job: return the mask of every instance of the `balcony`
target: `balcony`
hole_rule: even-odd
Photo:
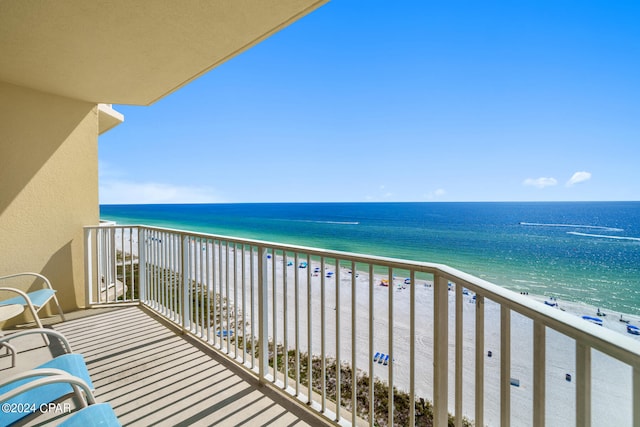
[[[446,266],[151,227],[106,225],[85,227],[85,263],[87,307],[120,309],[54,326],[71,338],[74,350],[87,355],[92,375],[97,378],[99,398],[112,402],[122,423],[190,423],[214,417],[221,420],[271,420],[275,424],[295,422],[349,425],[547,425],[640,425],[640,343],[636,340]],[[167,397],[179,392],[175,406]],[[123,390],[134,389],[132,397]]]

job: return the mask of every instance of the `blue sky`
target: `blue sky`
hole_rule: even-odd
[[[114,105],[125,117],[125,122],[99,138],[100,203],[310,202],[472,201],[640,200],[640,1],[373,1],[335,0],[150,107]]]

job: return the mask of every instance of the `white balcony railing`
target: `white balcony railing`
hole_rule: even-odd
[[[137,303],[145,305],[255,373],[262,382],[270,383],[332,421],[345,425],[416,425],[431,410],[435,426],[447,425],[450,412],[457,427],[470,421],[477,425],[640,425],[640,342],[444,265],[370,256],[144,226],[103,225],[85,228],[87,305]],[[434,403],[430,409],[424,398]]]

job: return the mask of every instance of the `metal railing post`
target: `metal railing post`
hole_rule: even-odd
[[[92,275],[93,264],[92,260],[93,254],[91,243],[92,241],[91,236],[92,230],[89,228],[85,228],[84,231],[85,253],[84,263],[85,279],[85,303],[87,307],[91,306],[92,299],[93,285],[91,281]]]
[[[534,345],[533,349],[534,363],[533,405],[533,427],[544,427],[546,411],[545,407],[546,379],[546,346],[545,327],[540,321],[534,321]]]
[[[146,266],[146,230],[142,228],[138,228],[138,274],[139,296],[141,302],[145,303],[147,299],[147,288],[146,273],[147,275]]]
[[[268,280],[267,261],[266,263],[267,252],[267,248],[259,245],[258,250],[258,314],[259,324],[258,331],[259,353],[258,361],[259,375],[259,380],[261,384],[266,382],[265,376],[268,371],[268,359],[269,355],[268,342]]]
[[[434,426],[446,426],[448,422],[448,280],[435,274],[434,279],[434,406]]]
[[[578,341],[576,344],[576,425],[587,427],[591,427],[591,402],[592,398],[591,393],[591,348],[583,342]]]
[[[500,420],[501,426],[506,426],[510,425],[511,417],[511,386],[510,382],[511,368],[511,346],[510,342],[511,336],[511,314],[509,308],[501,304],[500,307],[500,392]]]
[[[182,254],[181,259],[182,295],[182,329],[184,334],[189,331],[191,327],[191,318],[190,311],[191,307],[190,300],[190,283],[189,276],[190,278],[189,251],[189,238],[187,235],[183,235],[181,249]]]

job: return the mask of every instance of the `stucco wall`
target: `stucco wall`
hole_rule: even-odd
[[[96,105],[31,90],[0,82],[0,276],[23,271],[33,271],[46,275],[58,291],[58,297],[65,312],[84,305],[83,226],[99,222],[97,154],[98,122]]]

